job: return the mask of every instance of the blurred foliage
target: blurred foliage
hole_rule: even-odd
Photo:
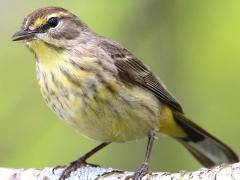
[[[1,28],[0,39],[0,131],[0,166],[19,167],[39,167],[54,166],[60,164],[65,164],[75,159],[93,147],[98,143],[74,132],[73,130],[60,121],[47,107],[41,97],[35,78],[34,58],[21,43],[14,43],[9,39],[13,33],[18,30],[24,17],[34,9],[48,5],[61,6],[70,10],[79,16],[95,31],[122,43],[153,70],[164,82],[180,101],[189,117],[232,147],[240,153],[240,144],[238,140],[240,122],[238,116],[239,111],[240,71],[240,38],[239,34],[240,30],[240,1],[236,0],[225,1],[221,0],[203,0],[199,1],[183,0],[139,0],[131,1],[127,0],[117,1],[102,0],[56,1],[51,0],[33,1],[1,0],[0,19]],[[198,163],[178,143],[167,137],[159,135],[150,160],[151,169],[161,171],[193,170],[200,167]],[[111,145],[92,158],[90,162],[121,169],[135,170],[143,159],[146,143],[146,139],[138,141]]]

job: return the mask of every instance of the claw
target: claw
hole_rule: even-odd
[[[99,167],[99,165],[91,164],[87,163],[86,160],[94,154],[109,144],[111,144],[108,142],[104,142],[94,148],[90,151],[77,160],[72,162],[68,165],[62,166],[58,166],[54,167],[52,171],[54,175],[54,171],[59,168],[64,168],[64,169],[59,179],[59,180],[63,180],[70,176],[71,173],[81,166],[84,166],[89,165],[95,167]]]
[[[64,168],[68,165],[57,165],[59,166],[55,166],[52,170],[52,174],[56,174],[55,173],[56,170],[62,168]]]
[[[87,166],[87,165],[95,167],[99,167],[99,165],[95,165],[95,164],[88,163],[82,158],[81,158],[77,160],[72,162],[68,165],[62,166],[56,166],[53,170],[53,171],[59,168],[65,168],[62,173],[59,179],[59,180],[63,180],[70,176],[71,173],[75,171],[80,167],[83,166]]]
[[[141,180],[147,173],[148,175],[148,164],[147,163],[143,163],[141,166],[133,175],[129,176],[126,177],[126,180],[132,179],[133,180]]]
[[[97,164],[93,164],[91,163],[85,162],[86,165],[94,167],[99,167],[101,166]]]
[[[69,177],[71,173],[77,170],[77,168],[81,167],[82,166],[86,166],[87,164],[85,160],[82,160],[81,158],[77,160],[70,163],[69,165],[65,166],[65,168],[62,173],[59,179],[60,180],[65,180],[65,178]]]

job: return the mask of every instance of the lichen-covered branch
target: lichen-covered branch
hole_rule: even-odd
[[[213,179],[220,180],[240,180],[240,162],[235,164],[218,166],[214,168],[210,169],[203,168],[199,170],[193,172],[189,172],[183,171],[177,173],[159,172],[153,172],[146,175],[143,179],[160,180],[158,179],[165,180],[179,180],[177,179],[186,180],[195,180],[200,179],[209,180]],[[57,180],[62,172],[62,169],[55,170],[54,175],[52,172],[52,168],[44,168],[43,170],[39,170],[34,168],[28,169],[18,169],[4,168],[0,168],[0,179],[3,180]],[[133,172],[121,171],[108,168],[92,167],[88,166],[86,167],[82,167],[77,170],[70,175],[72,176],[67,179],[72,180],[70,179],[78,180],[76,179],[85,180],[96,180],[94,179],[103,180],[110,180],[115,179],[122,180],[126,178],[127,176],[132,175]]]

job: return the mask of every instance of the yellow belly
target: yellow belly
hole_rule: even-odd
[[[56,84],[58,83],[52,83],[53,79],[48,76],[44,79],[43,72],[42,75],[38,75],[39,83],[44,98],[50,108],[62,119],[78,131],[83,134],[93,139],[108,142],[122,142],[141,138],[147,136],[150,130],[154,130],[158,131],[160,126],[159,123],[161,112],[161,102],[151,93],[141,88],[134,86],[129,87],[122,84],[113,79],[108,78],[108,83],[112,85],[114,89],[111,90],[105,86],[100,84],[94,85],[97,87],[94,91],[91,87],[78,87],[65,80],[61,73],[54,75],[64,83],[64,89],[60,85],[57,89]],[[89,82],[81,83],[89,86],[90,82],[95,82],[89,77]]]
[[[77,107],[74,113],[74,117],[70,120],[74,123],[75,128],[84,134],[93,139],[107,142],[119,142],[132,140],[141,138],[147,136],[150,130],[159,130],[160,109],[160,105],[158,101],[155,101],[155,97],[148,93],[138,88],[135,88],[130,90],[125,88],[123,92],[117,94],[113,94],[107,90],[103,89],[99,91],[100,95],[93,99],[85,103],[87,104],[77,106]],[[79,97],[74,100],[79,102]],[[147,97],[142,97],[144,93]]]

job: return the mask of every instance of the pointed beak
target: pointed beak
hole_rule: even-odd
[[[25,40],[33,37],[36,32],[35,31],[27,30],[21,30],[17,32],[12,36],[12,41],[16,41]]]

